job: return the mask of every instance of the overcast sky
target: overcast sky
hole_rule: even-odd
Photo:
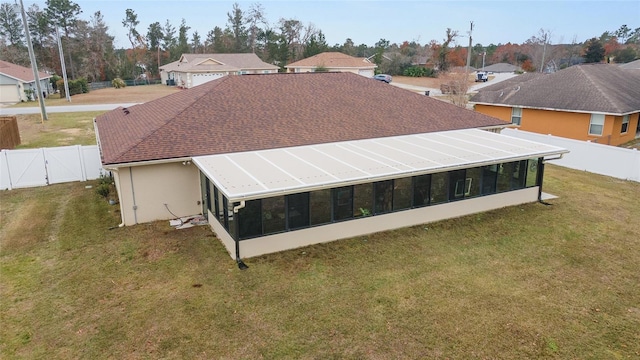
[[[245,13],[253,3],[260,3],[271,26],[276,28],[279,18],[300,20],[304,25],[312,24],[324,33],[328,45],[341,44],[350,37],[356,45],[363,43],[372,46],[382,38],[394,43],[414,41],[424,44],[434,40],[442,44],[447,28],[457,30],[461,36],[457,40],[458,44],[467,46],[470,21],[474,21],[473,43],[485,45],[511,42],[519,44],[538,34],[541,29],[550,31],[552,44],[562,43],[581,42],[600,35],[606,31],[615,31],[625,24],[633,29],[640,26],[640,0],[560,1],[431,1],[427,0],[399,1],[349,0],[343,1],[286,1],[282,0],[240,1],[121,0],[75,0],[84,12],[79,16],[86,21],[97,11],[101,11],[112,35],[116,37],[116,47],[128,47],[129,43],[122,25],[126,9],[132,8],[138,16],[140,33],[146,34],[149,24],[158,21],[164,26],[167,19],[177,28],[183,18],[191,28],[189,36],[197,29],[203,41],[208,31],[217,26],[224,28],[227,24],[227,15],[236,1]],[[42,8],[46,5],[44,0],[32,1],[23,0],[25,7],[35,2]]]

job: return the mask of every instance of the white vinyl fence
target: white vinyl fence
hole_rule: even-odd
[[[81,181],[96,179],[106,172],[102,168],[98,147],[96,145],[88,146],[70,146],[34,149],[4,150],[0,151],[0,190],[10,190],[16,188],[34,187],[66,182]]]
[[[553,161],[552,163],[561,166],[609,176],[621,179],[629,180],[640,182],[640,151],[595,143],[586,141],[582,141],[534,133],[513,129],[504,129],[501,133],[505,135],[569,149],[570,153],[564,155],[562,159]]]

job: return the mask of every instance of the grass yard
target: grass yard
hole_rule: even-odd
[[[98,182],[61,184],[53,186],[0,192],[0,358],[97,359],[187,358],[192,359],[425,359],[638,359],[640,355],[640,184],[548,165],[545,191],[561,196],[551,206],[528,204],[461,218],[248,259],[249,270],[241,271],[206,226],[174,231],[166,221],[117,229],[119,213],[85,185]]]

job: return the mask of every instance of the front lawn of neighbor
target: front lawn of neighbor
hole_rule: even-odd
[[[329,243],[245,260],[250,268],[241,272],[206,225],[178,231],[163,222],[119,228],[118,206],[111,206],[94,192],[97,182],[73,183],[0,192],[0,359],[24,358],[69,359],[142,359],[169,358],[192,359],[494,359],[637,359],[640,355],[640,184],[553,166],[548,166],[545,191],[559,196],[550,206],[534,203],[451,220]]]

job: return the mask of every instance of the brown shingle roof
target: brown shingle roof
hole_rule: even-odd
[[[10,77],[21,81],[27,83],[34,82],[34,76],[33,72],[31,68],[25,67],[4,61],[0,60],[0,73]],[[38,74],[41,80],[50,78],[51,75],[38,71]]]
[[[358,58],[337,52],[324,52],[287,65],[285,68],[308,67],[342,68],[375,68],[376,64],[372,63],[365,58]]]
[[[640,76],[632,71],[626,71],[614,65],[606,64],[591,64],[589,65],[578,65],[550,74],[533,78],[522,78],[522,75],[515,77],[512,82],[490,86],[482,89],[470,99],[471,102],[489,104],[572,111],[597,112],[612,114],[626,114],[640,110]]]
[[[351,73],[291,73],[285,74],[246,75],[225,77],[149,102],[124,109],[120,108],[98,116],[96,122],[104,164],[114,164],[295,146],[467,128],[500,126],[507,125],[503,121]]]

